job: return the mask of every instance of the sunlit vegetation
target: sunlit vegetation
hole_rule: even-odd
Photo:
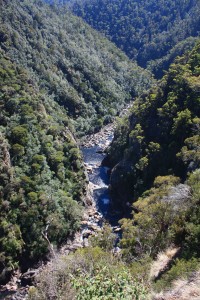
[[[99,129],[105,124],[111,121],[127,102],[150,86],[152,79],[151,74],[138,67],[135,63],[131,63],[127,57],[111,43],[71,13],[54,5],[48,5],[41,1],[14,1],[10,2],[2,0],[0,14],[0,82],[0,204],[1,212],[0,221],[1,225],[0,236],[0,279],[5,281],[9,272],[20,266],[25,269],[35,262],[46,257],[49,252],[50,242],[55,248],[60,245],[79,228],[82,211],[82,207],[85,190],[85,176],[82,158],[74,137],[93,132]]]
[[[173,281],[183,275],[187,279],[200,268],[200,95],[200,43],[182,57],[178,57],[160,82],[156,84],[151,74],[128,59],[124,53],[63,6],[55,5],[66,1],[34,1],[0,0],[0,187],[0,281],[5,283],[12,271],[21,268],[22,272],[42,260],[48,260],[52,251],[55,257],[37,274],[34,285],[29,289],[28,300],[44,300],[71,299],[135,300],[152,299],[151,290],[159,291],[172,285]],[[108,4],[107,0],[74,2],[73,9],[95,27],[107,35],[132,58],[137,59],[140,64],[153,70],[158,77],[173,58],[193,46],[199,31],[199,2],[192,1],[142,1],[139,6],[137,1],[124,1],[116,0]],[[60,247],[80,229],[87,191],[87,181],[82,155],[77,145],[77,138],[96,131],[112,120],[133,97],[137,97],[125,118],[118,118],[114,138],[108,150],[107,161],[111,167],[110,188],[114,207],[125,212],[132,211],[129,217],[119,221],[121,228],[115,228],[119,233],[119,242],[116,249],[116,232],[107,224],[87,240],[88,246],[66,256],[59,253]],[[164,257],[168,263],[159,269],[159,260]],[[149,276],[150,270],[157,260],[155,275]]]
[[[0,205],[1,212],[0,221],[0,272],[2,276],[8,271],[15,269],[20,263],[28,265],[42,257],[48,253],[48,244],[42,234],[48,224],[48,237],[51,242],[59,245],[78,229],[82,208],[82,199],[85,183],[85,177],[80,153],[69,131],[70,122],[64,111],[51,98],[43,94],[27,75],[25,70],[13,64],[1,50],[0,55],[0,75],[1,79],[0,96]]]
[[[118,205],[127,210],[125,201],[133,202],[132,207],[133,218],[120,220],[123,233],[120,245],[124,259],[129,263],[135,260],[142,261],[148,257],[155,259],[159,253],[174,245],[180,249],[179,256],[168,269],[164,270],[153,287],[159,290],[170,286],[174,280],[180,277],[189,278],[194,271],[199,269],[200,265],[199,249],[200,241],[199,229],[200,185],[199,135],[200,131],[200,106],[199,89],[200,43],[187,55],[178,59],[170,68],[168,73],[164,77],[159,86],[140,98],[134,103],[129,116],[119,121],[114,140],[109,150],[110,164],[116,164],[111,174],[111,185],[114,198]],[[121,198],[120,192],[124,195]]]
[[[54,5],[50,6],[41,1],[15,1],[10,2],[2,1],[0,14],[1,20],[0,38],[1,46],[11,58],[28,69],[31,74],[32,80],[37,82],[42,89],[52,96],[52,98],[66,109],[69,116],[73,118],[77,134],[91,133],[98,130],[104,125],[111,121],[116,114],[121,111],[122,107],[136,95],[149,87],[152,81],[151,74],[138,67],[135,63],[130,62],[124,53],[78,18],[64,8],[59,8]]]
[[[130,116],[124,119],[119,121],[119,125],[115,133],[115,137],[111,145],[109,152],[110,161],[113,165],[120,162],[113,170],[111,177],[111,184],[114,190],[119,188],[120,180],[126,187],[126,189],[130,194],[129,200],[137,199],[138,196],[148,188],[150,188],[156,176],[162,175],[175,175],[185,181],[188,170],[190,172],[199,167],[199,135],[200,113],[199,90],[199,67],[200,63],[199,56],[200,47],[198,43],[191,53],[177,60],[175,64],[171,65],[169,72],[163,79],[158,87],[154,88],[147,94],[136,100],[131,109]]]
[[[148,287],[132,275],[131,272],[124,263],[110,253],[104,251],[97,247],[95,247],[76,251],[76,253],[65,257],[60,257],[56,260],[52,261],[51,265],[42,272],[41,273],[37,280],[36,287],[32,287],[29,291],[29,300],[41,300],[66,299],[66,294],[68,300],[86,300],[91,299],[114,300],[118,299],[123,300],[145,300],[149,299],[148,294]]]
[[[183,54],[183,52],[193,47],[197,36],[199,35],[200,25],[200,6],[198,1],[194,0],[179,1],[169,0],[165,1],[151,0],[147,0],[143,1],[135,0],[130,1],[126,0],[116,0],[112,1],[106,0],[72,0],[68,2],[73,12],[84,19],[90,25],[104,34],[131,58],[137,60],[138,64],[144,67],[148,67],[154,72],[157,77],[161,77],[163,73],[163,69],[167,69],[176,56]]]

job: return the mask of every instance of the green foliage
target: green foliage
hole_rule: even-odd
[[[0,64],[1,76],[0,99],[1,110],[0,115],[0,208],[1,212],[0,219],[1,226],[0,235],[0,280],[4,279],[3,274],[8,270],[12,270],[18,266],[20,261],[25,261],[31,263],[43,258],[48,252],[48,244],[41,235],[49,223],[48,237],[51,242],[58,246],[70,236],[79,228],[82,211],[81,202],[85,188],[85,177],[80,153],[73,139],[72,134],[65,124],[69,122],[65,112],[51,98],[39,91],[38,85],[31,83],[25,71],[13,64],[1,50],[0,52]],[[53,127],[60,129],[56,133],[48,129]]]
[[[187,181],[188,186],[189,184],[190,190],[189,199],[186,212],[182,224],[184,228],[184,235],[182,236],[180,246],[181,244],[182,250],[178,259],[174,260],[172,266],[162,275],[160,279],[153,284],[153,288],[159,291],[167,288],[168,290],[172,285],[175,280],[181,279],[185,279],[189,280],[194,277],[195,272],[199,270],[200,264],[199,254],[200,234],[200,224],[199,220],[200,212],[199,206],[200,202],[200,174],[199,169],[191,173]],[[176,228],[180,227],[180,223],[176,224]],[[183,206],[183,203],[180,205]]]
[[[154,187],[150,190],[145,192],[143,196],[133,205],[134,211],[134,216],[133,220],[129,219],[123,219],[120,221],[122,229],[122,238],[120,242],[122,249],[122,255],[133,267],[132,271],[133,275],[137,269],[139,275],[148,280],[148,271],[146,270],[151,262],[151,259],[171,245],[177,245],[181,250],[179,253],[179,258],[170,261],[166,269],[162,269],[162,260],[160,260],[160,270],[161,274],[153,284],[152,282],[152,288],[157,291],[165,290],[170,288],[175,280],[182,279],[188,279],[193,276],[194,272],[199,270],[200,264],[199,258],[200,228],[199,218],[200,214],[199,204],[200,198],[200,174],[199,169],[189,175],[187,185],[179,184],[178,178],[170,176],[158,177],[154,183]],[[136,262],[132,262],[137,258]],[[139,265],[142,264],[143,268]]]
[[[191,200],[192,204],[191,208],[189,212],[190,216],[186,222],[186,227],[185,248],[185,253],[186,257],[191,257],[192,254],[195,257],[199,257],[200,232],[200,173],[199,169],[195,171],[189,176],[188,183],[191,188],[192,196]]]
[[[17,143],[17,142],[23,145],[25,145],[28,141],[28,133],[27,129],[23,126],[19,125],[20,126],[17,126],[13,128],[12,129],[11,135],[13,139],[13,141]]]
[[[93,270],[93,276],[88,275],[84,273],[80,273],[77,278],[73,278],[72,285],[76,289],[78,294],[77,297],[78,300],[97,299],[113,300],[118,299],[129,300],[139,300],[146,299],[147,292],[143,285],[134,280],[130,274],[126,269],[120,271],[114,274],[110,274],[109,268],[105,266],[100,269],[98,268]]]
[[[0,240],[1,246],[0,265],[1,269],[6,265],[8,270],[9,268],[12,270],[18,266],[17,261],[18,258],[22,251],[24,244],[24,243],[22,239],[21,232],[19,226],[15,224],[13,224],[6,220],[1,220],[1,236]],[[2,207],[4,206],[5,209],[5,203],[2,203]]]
[[[186,139],[184,143],[186,145],[182,147],[181,152],[177,154],[177,157],[180,157],[183,161],[186,166],[188,166],[188,169],[191,171],[197,169],[200,164],[200,150],[199,152],[200,137],[199,135],[195,135],[191,137]]]
[[[165,76],[158,87],[152,89],[149,94],[143,96],[135,101],[128,118],[122,119],[113,142],[109,150],[109,156],[114,167],[111,173],[111,186],[114,197],[119,198],[120,193],[124,194],[117,203],[124,208],[127,200],[133,203],[133,218],[121,220],[122,236],[120,243],[122,250],[122,255],[128,262],[132,262],[135,258],[142,260],[149,256],[154,259],[157,254],[173,244],[182,249],[180,256],[184,261],[199,258],[200,230],[200,205],[199,148],[200,143],[199,136],[199,120],[200,114],[199,91],[199,75],[195,75],[200,65],[199,53],[200,49],[200,43],[189,54],[177,60],[176,64],[172,65],[169,71]],[[172,268],[172,275],[168,271],[170,279],[163,277],[162,286],[180,275],[181,266],[177,263],[177,267]],[[124,126],[128,132],[123,131]],[[117,189],[118,194],[114,194]],[[187,265],[187,261],[182,263]]]
[[[120,222],[122,226],[123,234],[120,243],[121,247],[124,248],[123,255],[129,259],[135,255],[143,257],[147,253],[153,257],[158,253],[176,241],[178,235],[180,240],[184,232],[185,222],[185,212],[190,206],[186,208],[183,204],[184,198],[182,194],[182,203],[178,205],[175,200],[176,198],[176,191],[172,189],[173,185],[178,183],[178,179],[171,176],[157,177],[154,184],[155,186],[150,190],[145,192],[143,196],[136,201],[133,205],[134,212],[133,213],[133,220],[122,219]],[[176,188],[180,187],[179,184]]]
[[[90,242],[93,247],[97,247],[97,246],[107,251],[109,251],[113,249],[116,239],[116,233],[115,235],[112,231],[112,228],[107,224],[105,224],[102,229],[97,235],[93,236],[89,239]]]
[[[28,299],[41,299],[39,300],[48,299],[52,300],[55,299],[66,299],[66,295],[68,300],[77,299],[83,300],[86,299],[114,299],[119,300],[124,299],[139,300],[148,299],[148,289],[141,281],[134,279],[128,267],[124,263],[120,261],[111,254],[103,251],[99,247],[89,248],[76,251],[76,253],[63,257],[59,257],[45,270],[38,276],[35,289],[31,291]]]
[[[24,147],[22,145],[18,144],[13,144],[12,148],[13,154],[14,157],[15,155],[18,156],[22,156],[24,153]]]
[[[126,196],[124,201],[132,201],[136,199],[147,189],[151,187],[156,176],[163,175],[175,175],[184,180],[188,171],[192,171],[199,167],[199,122],[200,112],[199,89],[199,78],[195,70],[199,69],[200,61],[198,55],[200,51],[200,43],[189,54],[181,58],[177,59],[176,63],[172,65],[170,69],[158,86],[151,89],[149,93],[144,95],[136,100],[131,109],[129,117],[121,120],[115,134],[114,139],[108,152],[109,158],[111,165],[116,165],[111,174],[111,184],[113,195],[118,190],[120,185],[126,186]],[[120,190],[115,198],[119,198]]]
[[[163,73],[163,69],[167,70],[170,64],[178,55],[182,55],[187,50],[192,49],[198,35],[200,21],[199,16],[200,7],[198,1],[188,0],[184,1],[177,1],[169,0],[165,1],[151,0],[140,1],[136,0],[131,1],[125,0],[114,0],[111,2],[108,0],[96,0],[92,1],[88,0],[83,1],[77,0],[70,5],[73,12],[82,18],[94,28],[100,31],[108,37],[132,59],[136,59],[140,66],[152,69],[156,76],[161,77]]]
[[[27,68],[31,74],[32,80],[40,83],[41,88],[47,92],[54,100],[65,108],[68,114],[73,118],[78,136],[99,130],[102,125],[112,121],[114,115],[121,111],[121,110],[127,102],[150,86],[152,80],[150,72],[144,70],[131,61],[118,49],[109,41],[93,30],[80,19],[76,17],[65,8],[57,8],[54,6],[45,4],[45,1],[21,1],[15,0],[8,4],[7,1],[2,1],[0,16],[4,25],[1,30],[3,35],[8,37],[2,40],[1,46],[12,59]],[[27,101],[19,106],[24,119],[32,120],[34,116],[35,107],[31,107]],[[49,127],[48,134],[54,136],[59,135],[61,130],[60,125],[52,122]],[[7,104],[10,112],[14,110],[14,106],[18,106],[19,102],[26,101],[9,99]],[[21,87],[16,83],[13,87],[16,91]]]
[[[174,281],[181,278],[182,279],[189,279],[192,274],[199,269],[200,265],[200,261],[197,259],[193,258],[189,260],[181,259],[176,259],[171,269],[163,275],[161,279],[156,282],[153,286],[154,289],[158,291],[164,290],[172,286],[173,281]]]

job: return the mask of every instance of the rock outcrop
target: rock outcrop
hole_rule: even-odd
[[[110,180],[110,188],[111,196],[114,201],[115,205],[124,210],[125,212],[127,209],[127,205],[131,200],[131,193],[128,183],[129,185],[127,178],[131,172],[131,165],[126,161],[122,161],[116,165],[111,171]]]

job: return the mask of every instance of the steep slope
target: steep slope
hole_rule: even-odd
[[[199,140],[199,120],[200,115],[199,94],[199,68],[200,62],[199,58],[200,48],[200,44],[198,44],[191,53],[177,60],[175,64],[171,65],[169,72],[163,79],[158,87],[152,88],[150,92],[135,101],[131,110],[129,117],[121,121],[115,134],[114,140],[109,151],[109,156],[112,164],[119,163],[113,170],[111,178],[112,187],[120,190],[119,186],[124,186],[124,189],[129,191],[132,199],[136,198],[143,191],[150,186],[157,175],[162,175],[175,174],[184,180],[188,171],[191,171],[199,166],[198,150]],[[118,184],[122,180],[121,185]]]
[[[128,117],[120,120],[109,153],[110,163],[115,165],[111,172],[111,190],[113,194],[113,201],[126,211],[131,207],[133,216],[121,220],[122,236],[120,243],[122,257],[131,264],[132,271],[135,263],[137,276],[143,276],[149,267],[148,262],[158,256],[157,262],[153,264],[154,274],[151,278],[151,289],[159,292],[167,289],[167,291],[156,296],[151,299],[185,299],[184,295],[198,299],[198,288],[195,294],[195,285],[198,287],[200,262],[200,254],[199,250],[200,240],[200,113],[200,42],[190,53],[176,60],[158,86],[135,101]],[[178,287],[169,291],[175,279]],[[185,288],[180,290],[181,282],[186,284]],[[189,280],[193,284],[188,284]]]
[[[56,245],[61,243],[78,228],[81,217],[83,192],[85,187],[85,176],[80,153],[70,131],[70,122],[64,110],[59,107],[53,100],[42,92],[27,75],[26,71],[12,63],[4,53],[0,50],[0,211],[0,280],[4,280],[8,272],[20,265],[24,267],[44,256],[48,253],[48,244],[43,235]]]
[[[54,6],[50,6],[42,1],[11,1],[1,0],[0,23],[0,38],[1,46],[11,58],[28,69],[31,73],[31,77],[44,89],[53,96],[55,101],[64,106],[70,116],[74,118],[77,131],[80,134],[93,132],[108,122],[120,111],[124,104],[137,94],[148,87],[152,80],[150,74],[138,67],[135,63],[131,63],[125,55],[106,39],[93,30],[80,19],[74,16],[69,12],[63,8],[60,10]]]
[[[195,37],[198,36],[200,28],[200,6],[199,1],[193,0],[179,1],[169,0],[165,1],[159,0],[145,0],[141,1],[137,0],[132,1],[126,0],[116,0],[112,1],[106,0],[77,0],[71,1],[71,8],[75,14],[81,17],[94,28],[102,32],[108,37],[132,59],[136,59],[140,66],[145,67],[147,66],[153,70],[157,77],[161,77],[163,70],[168,68],[171,61],[178,55],[182,54],[185,50],[194,46]],[[184,40],[190,37],[190,39]]]
[[[67,11],[61,11],[56,7],[45,4],[41,1],[13,1],[1,0],[0,21],[0,161],[0,206],[1,210],[0,219],[1,226],[0,235],[0,281],[5,280],[8,273],[19,265],[25,268],[47,255],[51,242],[55,245],[60,245],[79,228],[79,222],[81,218],[85,185],[85,175],[81,156],[74,137],[74,123],[78,135],[97,130],[105,123],[109,122],[112,118],[132,97],[146,89],[152,81],[151,74],[131,63],[126,56],[111,43],[93,30],[79,19]]]

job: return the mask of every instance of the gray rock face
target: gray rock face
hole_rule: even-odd
[[[126,203],[130,201],[130,189],[129,184],[127,180],[127,176],[131,173],[131,168],[129,163],[124,161],[122,161],[119,163],[112,169],[110,179],[110,188],[112,197],[117,205],[122,209],[126,209],[127,207]]]

